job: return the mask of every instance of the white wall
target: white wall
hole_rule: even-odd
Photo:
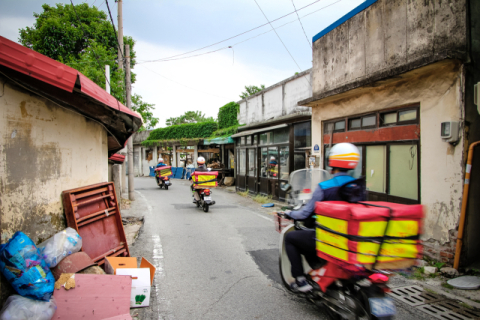
[[[22,89],[7,81],[4,86],[5,79],[0,76],[0,87],[4,88],[0,93],[0,207],[2,244],[17,231],[23,231],[37,243],[48,238],[56,232],[66,227],[61,198],[61,191],[108,181],[108,157],[107,132],[101,125],[74,112],[66,109]]]

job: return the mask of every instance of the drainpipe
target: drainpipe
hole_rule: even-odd
[[[468,196],[470,181],[470,175],[472,167],[473,153],[475,147],[480,144],[480,140],[476,142],[471,144],[469,148],[466,169],[464,185],[462,201],[461,213],[459,225],[455,255],[454,262],[454,268],[458,270],[463,240],[464,227],[465,221],[466,211],[468,200]]]

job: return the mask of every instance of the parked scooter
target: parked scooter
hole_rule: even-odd
[[[304,270],[307,275],[307,280],[314,290],[304,293],[293,290],[290,285],[295,280],[291,274],[291,266],[285,249],[285,237],[287,233],[306,228],[301,221],[286,220],[288,216],[279,212],[277,216],[277,231],[281,232],[279,250],[279,268],[282,281],[286,288],[296,294],[305,298],[312,303],[322,308],[331,319],[373,319],[390,320],[397,313],[393,301],[384,294],[390,291],[387,285],[390,273],[382,270],[368,270],[360,265],[345,264],[343,265],[319,259],[313,270],[303,258]],[[289,183],[282,186],[282,190],[290,194],[290,204],[297,209],[308,202],[310,190],[319,183],[330,178],[328,171],[316,169],[305,169],[292,172]]]

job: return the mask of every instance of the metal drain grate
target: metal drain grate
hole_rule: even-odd
[[[410,286],[391,289],[390,295],[395,298],[411,306],[417,306],[445,300],[445,298],[435,294],[424,291],[422,287],[414,285]]]
[[[415,286],[410,286],[395,288],[391,289],[390,296],[420,310],[436,318],[444,320],[465,320],[480,319],[480,310],[466,308],[457,303],[456,301],[448,299],[446,297],[425,291],[422,287],[414,285]]]

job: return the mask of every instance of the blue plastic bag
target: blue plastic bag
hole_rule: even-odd
[[[38,300],[49,301],[53,293],[55,280],[51,272],[47,266],[39,251],[31,239],[22,232],[16,232],[12,238],[5,244],[0,246],[0,270],[15,290],[22,296]]]

